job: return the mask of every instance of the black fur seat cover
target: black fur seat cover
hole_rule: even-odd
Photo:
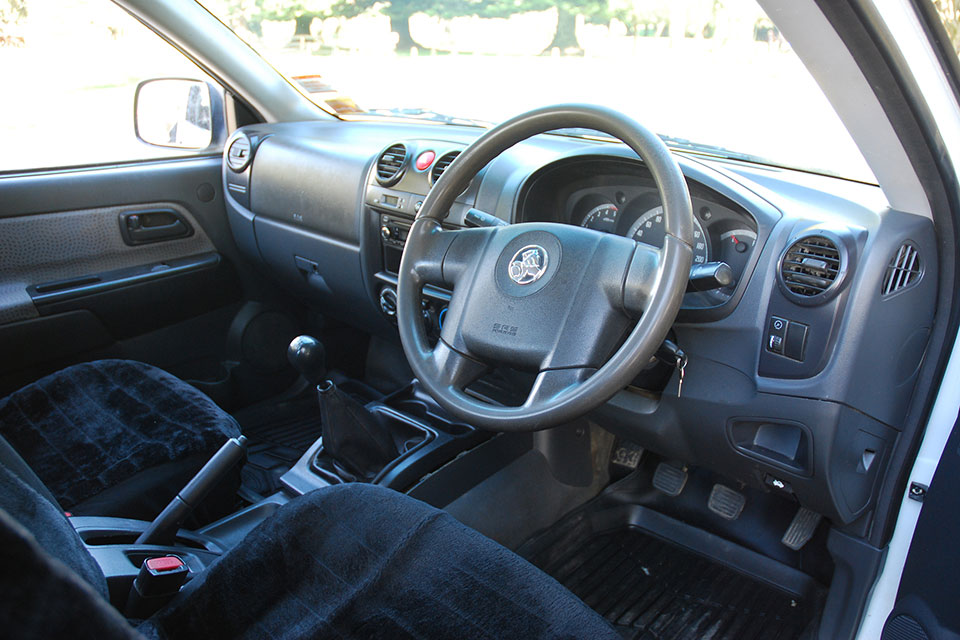
[[[286,504],[188,585],[154,616],[134,627],[107,603],[105,579],[63,514],[4,468],[0,466],[0,559],[7,570],[0,573],[0,624],[4,637],[132,638],[165,640],[259,638],[285,639],[314,638],[417,640],[462,639],[563,639],[614,640],[620,636],[599,616],[553,579],[518,556],[438,510],[402,494],[378,486],[351,484],[315,490]]]
[[[464,525],[446,513],[397,492],[374,485],[355,483],[315,490],[287,504],[189,585],[180,595],[138,629],[143,635],[164,640],[250,638],[328,638],[401,640],[478,639],[566,639],[613,640],[619,638],[613,627],[556,581],[519,556]]]
[[[208,397],[190,385],[153,366],[127,360],[101,360],[71,366],[26,386],[0,401],[0,432],[26,461],[64,508],[68,509],[146,469],[199,454],[212,454],[226,439],[240,434],[238,424]]]

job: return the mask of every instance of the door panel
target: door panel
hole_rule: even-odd
[[[957,508],[957,496],[960,491],[960,420],[958,420],[945,447],[933,479],[922,500],[923,504],[903,571],[895,605],[886,622],[882,636],[883,640],[960,639],[960,588],[957,577],[960,573],[960,554],[957,549],[960,532],[960,512]],[[946,380],[943,384],[955,384]]]
[[[0,340],[4,357],[0,359],[0,392],[70,363],[97,357],[133,357],[145,353],[162,354],[167,369],[193,361],[217,359],[225,347],[225,328],[244,292],[237,268],[237,253],[226,219],[220,185],[221,159],[217,157],[147,162],[76,170],[0,176]],[[124,344],[137,336],[137,353],[128,353]],[[214,322],[194,320],[212,313],[219,318]],[[210,327],[210,335],[196,336],[197,327]],[[146,228],[148,233],[131,233]]]
[[[70,280],[82,285],[109,272],[139,266],[160,265],[176,259],[212,252],[215,248],[204,231],[185,207],[172,202],[151,202],[132,205],[0,218],[0,324],[40,316],[27,288],[34,287],[34,296],[55,292],[48,289],[69,290]],[[121,217],[136,211],[171,209],[190,225],[192,232],[189,236],[154,243],[129,246],[121,235]]]

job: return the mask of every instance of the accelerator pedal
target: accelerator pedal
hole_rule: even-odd
[[[652,482],[654,487],[663,493],[671,497],[676,497],[681,493],[684,488],[688,478],[688,474],[685,467],[681,468],[666,462],[660,462],[655,471]]]
[[[714,513],[727,520],[734,520],[738,518],[742,512],[746,502],[746,498],[744,494],[721,484],[715,484],[709,497],[708,504],[708,508]]]
[[[782,544],[793,550],[799,550],[811,539],[822,516],[804,507],[800,507],[797,512],[781,540]]]

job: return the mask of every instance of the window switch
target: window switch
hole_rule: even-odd
[[[802,361],[804,360],[805,345],[808,331],[808,325],[795,322],[790,322],[787,329],[782,354],[795,360]]]

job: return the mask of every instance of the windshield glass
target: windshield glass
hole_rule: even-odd
[[[497,123],[529,109],[564,102],[598,103],[625,112],[661,135],[674,147],[806,169],[875,183],[874,177],[828,101],[792,50],[754,0],[571,0],[551,3],[538,0],[386,0],[203,0],[203,4],[282,72],[299,84],[316,102],[343,114],[410,117],[442,122],[472,124]]]

